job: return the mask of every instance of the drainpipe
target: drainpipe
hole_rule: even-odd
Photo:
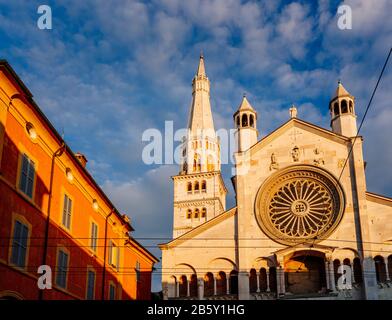
[[[46,265],[47,263],[48,240],[49,236],[50,217],[51,207],[52,193],[53,189],[54,167],[56,157],[58,157],[62,155],[65,149],[65,144],[66,143],[62,142],[61,146],[55,151],[52,157],[51,166],[50,177],[49,194],[48,203],[47,216],[45,229],[44,248],[42,260],[42,265]],[[40,289],[39,290],[39,300],[43,300],[43,296],[44,290]]]
[[[107,216],[105,220],[105,228],[104,247],[104,261],[103,266],[102,281],[102,285],[101,300],[105,300],[104,296],[105,290],[105,285],[106,267],[106,259],[107,241],[107,231],[108,221],[109,217],[113,214],[114,210],[114,207],[109,214]]]

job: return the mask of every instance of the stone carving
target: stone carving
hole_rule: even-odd
[[[317,158],[319,159],[314,159],[314,164],[317,165],[324,165],[325,163],[323,159],[321,158]]]
[[[289,110],[290,116],[292,118],[296,118],[297,116],[297,107],[296,109],[295,105],[292,105]]]
[[[347,159],[339,159],[338,162],[338,168],[343,168],[343,167],[345,163],[345,160]]]
[[[276,157],[274,153],[272,153],[271,156],[271,158],[270,171],[274,169],[279,169],[279,164],[277,162]]]
[[[296,145],[292,150],[291,154],[294,162],[298,162],[299,160],[299,149]]]
[[[320,150],[317,148],[314,149],[314,154],[318,155],[319,153],[320,155]]]

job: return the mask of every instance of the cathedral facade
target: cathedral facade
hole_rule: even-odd
[[[227,210],[225,200],[227,189],[221,175],[220,144],[215,132],[210,102],[210,83],[205,71],[204,58],[200,57],[198,69],[192,84],[193,96],[188,125],[188,131],[183,150],[183,161],[178,175],[172,177],[174,184],[173,241],[160,245],[162,252],[162,284],[164,299],[392,299],[392,198],[368,192],[366,184],[366,163],[363,156],[363,138],[357,135],[355,100],[340,82],[330,102],[331,131],[298,119],[296,107],[290,107],[290,119],[271,133],[259,140],[257,127],[259,119],[256,112],[245,96],[233,116],[236,142],[235,163],[235,174],[232,178],[236,201],[236,206]]]

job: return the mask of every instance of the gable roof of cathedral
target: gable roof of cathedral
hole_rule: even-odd
[[[175,247],[188,240],[190,240],[204,231],[235,215],[237,212],[237,206],[223,212],[217,216],[192,229],[167,243],[158,244],[158,247],[162,250],[170,248]]]

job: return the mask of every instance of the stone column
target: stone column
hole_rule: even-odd
[[[388,282],[390,281],[390,277],[388,267],[388,257],[384,257],[385,266],[386,272],[386,281]]]
[[[213,279],[214,285],[214,296],[217,295],[217,287],[216,278],[214,275]]]
[[[226,293],[229,294],[230,294],[230,278],[228,277],[226,277]]]
[[[177,297],[181,296],[179,294],[179,282],[177,278],[176,283],[176,294],[175,292],[176,297]]]
[[[325,262],[325,266],[326,282],[327,290],[331,289],[330,288],[330,278],[329,263],[327,259]]]
[[[190,297],[190,280],[187,279],[187,297]]]
[[[249,288],[249,275],[247,271],[240,271],[238,274],[238,299],[241,300],[248,300],[250,299]]]
[[[266,292],[270,292],[269,276],[269,271],[266,271],[266,283],[267,285]]]
[[[197,283],[198,287],[198,299],[200,300],[204,300],[204,280],[202,279],[198,279]]]
[[[352,283],[355,283],[356,282],[354,272],[354,264],[352,261],[350,265],[351,267],[351,277]]]
[[[281,288],[281,292],[284,296],[286,292],[285,289],[285,275],[284,270],[281,266],[279,269],[280,269],[280,276]]]
[[[331,291],[336,292],[335,279],[334,269],[333,262],[331,259],[329,262],[330,284],[330,290],[333,290]]]
[[[257,293],[260,293],[260,273],[256,271],[257,281]]]

